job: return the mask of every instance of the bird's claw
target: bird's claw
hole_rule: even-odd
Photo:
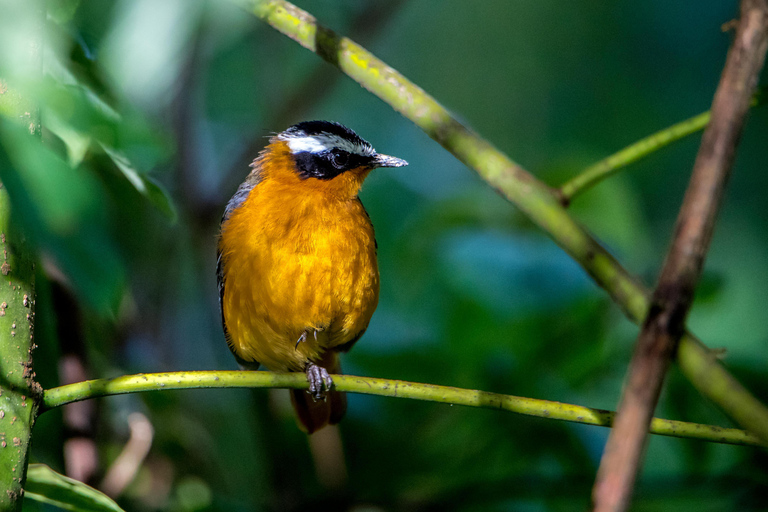
[[[326,391],[330,390],[333,382],[327,370],[313,363],[309,362],[306,367],[306,374],[309,385],[309,392],[316,401],[325,399]]]
[[[298,339],[295,346],[295,350],[297,350],[300,343],[306,341],[307,334],[306,330],[305,332],[304,330]]]
[[[295,350],[297,350],[300,343],[307,341],[307,337],[310,330],[313,332],[315,342],[319,341],[318,340],[318,333],[326,329],[324,327],[315,328],[311,328],[303,331],[297,341],[295,346]]]

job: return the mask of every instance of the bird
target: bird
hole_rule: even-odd
[[[330,424],[337,424],[346,413],[346,395],[333,389],[331,374],[342,373],[338,354],[348,351],[363,335],[377,306],[380,289],[376,241],[372,223],[358,195],[365,179],[374,168],[407,166],[406,160],[377,153],[371,144],[343,125],[329,121],[304,121],[270,137],[269,142],[252,163],[250,172],[226,205],[222,218],[217,247],[217,277],[224,336],[236,360],[243,369],[256,370],[261,365],[275,372],[305,372],[309,389],[291,389],[290,394],[299,427],[310,434]]]

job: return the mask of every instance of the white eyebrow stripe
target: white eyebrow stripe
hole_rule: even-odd
[[[364,156],[372,156],[376,153],[370,146],[366,145],[357,144],[345,138],[325,132],[317,134],[309,136],[303,135],[281,134],[278,138],[285,141],[288,145],[292,153],[296,154],[301,152],[320,153],[334,148],[338,148],[353,154]]]

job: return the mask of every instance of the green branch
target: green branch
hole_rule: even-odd
[[[373,395],[404,398],[483,408],[503,410],[524,415],[608,427],[612,425],[614,413],[609,411],[550,401],[452,387],[385,379],[359,377],[346,375],[333,375],[334,388],[340,391]],[[199,371],[132,375],[109,379],[90,380],[46,390],[43,400],[43,411],[74,402],[92,398],[138,392],[177,389],[220,388],[284,388],[303,389],[307,388],[306,376],[301,373],[285,373],[241,371]],[[736,445],[765,446],[757,437],[743,430],[662,419],[653,419],[650,431],[654,434]]]
[[[586,168],[561,186],[558,191],[562,203],[566,206],[578,195],[627,166],[672,143],[704,129],[710,121],[710,112],[706,111],[639,140],[634,143]],[[763,87],[755,94],[751,103],[751,107],[756,107],[765,103],[768,91],[768,87]]]
[[[0,259],[2,270],[0,277],[0,351],[0,427],[0,511],[20,510],[27,465],[32,430],[37,414],[38,385],[34,380],[32,365],[34,311],[34,265],[30,257],[29,249],[22,234],[15,230],[11,224],[10,205],[8,193],[0,182]],[[8,165],[4,149],[0,147],[0,167]]]
[[[433,98],[394,69],[352,41],[318,24],[310,14],[283,0],[251,0],[247,3],[256,16],[335,66],[417,125],[458,159],[474,170],[495,189],[513,203],[585,269],[598,285],[605,289],[631,320],[638,324],[644,319],[649,306],[648,292],[580,225],[569,216],[556,193],[482,138],[464,126]],[[768,409],[737,381],[730,374],[703,344],[687,333],[681,341],[678,352],[681,369],[699,391],[716,403],[741,425],[768,441]]]
[[[38,412],[42,389],[35,379],[32,362],[32,353],[34,349],[35,295],[35,266],[33,254],[25,235],[19,228],[19,217],[25,214],[12,204],[4,182],[0,182],[0,396],[0,511],[18,511],[22,509],[32,431]],[[6,16],[22,15],[29,23],[24,30],[5,43],[5,47],[16,59],[16,67],[4,70],[13,79],[23,76],[27,80],[38,80],[42,69],[42,47],[45,10],[42,2],[35,0],[24,4],[19,11],[4,5],[3,12]],[[4,76],[0,81],[0,132],[5,135],[8,129],[21,129],[32,137],[39,137],[41,133],[40,110],[23,88],[25,80],[8,80]],[[14,164],[9,155],[12,151],[8,138],[0,136],[0,180],[5,180]]]

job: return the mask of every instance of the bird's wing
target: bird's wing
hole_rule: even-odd
[[[258,163],[257,159],[252,165],[253,169],[244,182],[240,185],[235,193],[228,202],[221,220],[221,228],[228,221],[233,212],[243,204],[252,190],[261,180]],[[217,268],[216,272],[219,295],[219,303],[223,329],[226,341],[231,348],[232,342],[226,324],[223,304],[225,292],[224,257],[221,248],[220,241],[217,245]],[[236,359],[240,365],[248,369],[258,369],[259,363],[255,361],[246,361],[242,360],[235,354]]]

